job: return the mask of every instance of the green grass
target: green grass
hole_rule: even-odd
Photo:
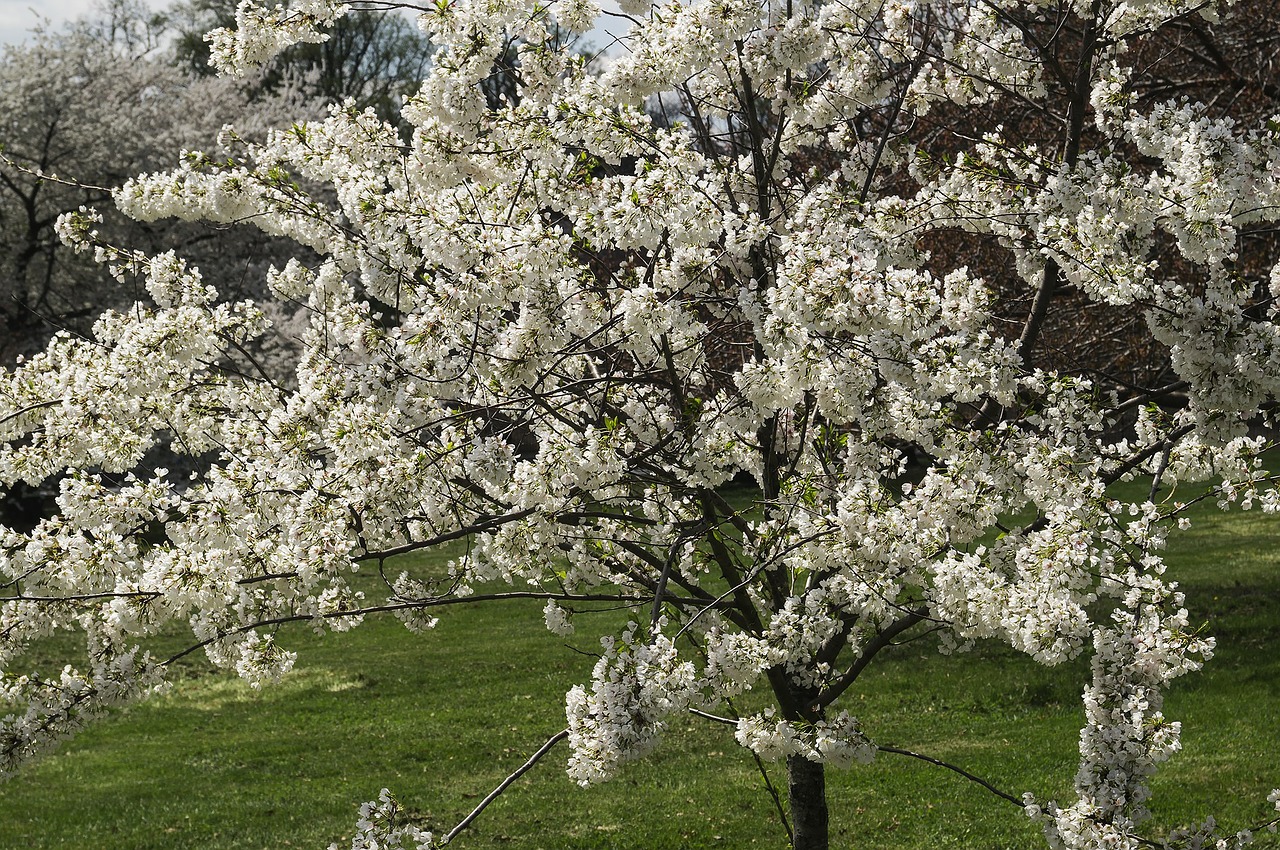
[[[415,637],[391,620],[374,620],[349,634],[318,637],[298,628],[282,641],[301,653],[296,672],[282,683],[256,692],[228,676],[190,672],[170,694],[118,713],[0,787],[0,848],[316,848],[349,843],[357,805],[387,786],[430,828],[445,831],[563,724],[564,689],[588,678],[593,661],[543,629],[539,604],[467,605],[450,611],[434,632]],[[1166,766],[1155,782],[1155,815],[1162,826],[1193,823],[1213,812],[1234,828],[1266,816],[1265,794],[1280,783],[1280,562],[1274,518],[1204,509],[1168,555],[1194,617],[1219,637],[1219,653],[1202,674],[1182,679],[1169,696],[1165,714],[1183,721],[1185,751]],[[590,850],[779,847],[786,843],[754,764],[724,727],[691,718],[676,721],[662,749],[603,786],[580,790],[564,775],[564,745],[495,803],[457,843],[460,848],[581,848]],[[922,640],[885,653],[864,675],[847,704],[876,740],[950,760],[1015,793],[1031,790],[1043,799],[1068,792],[1076,756],[1083,663],[1047,670],[992,644],[949,659]],[[948,771],[900,756],[882,755],[873,765],[828,774],[834,847],[988,849],[1043,846],[1036,829],[1012,806]],[[574,647],[591,651],[596,635],[617,627],[617,613],[578,616]]]

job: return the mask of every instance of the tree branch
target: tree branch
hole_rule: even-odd
[[[1022,800],[996,787],[989,782],[959,767],[933,757],[907,750],[888,746],[877,746],[877,751],[901,755],[913,758],[948,769],[982,786],[995,795],[1022,808],[1026,805]]]
[[[565,729],[557,733],[550,738],[522,765],[505,779],[495,788],[461,821],[440,840],[439,846],[447,845],[460,833],[464,830],[495,800],[513,783],[532,768],[557,744],[568,737],[569,731]]]
[[[909,612],[880,632],[865,646],[860,654],[842,676],[831,684],[815,698],[811,704],[812,709],[821,708],[831,703],[847,690],[880,651],[892,644],[893,639],[928,617],[928,610],[922,606]]]

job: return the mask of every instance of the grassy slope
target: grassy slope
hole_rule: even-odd
[[[0,848],[314,848],[349,840],[355,805],[387,786],[432,827],[447,829],[546,738],[563,726],[562,692],[588,676],[592,661],[542,629],[539,605],[510,603],[457,609],[426,637],[411,636],[393,621],[374,621],[349,634],[318,638],[301,630],[284,642],[301,651],[297,672],[280,685],[257,693],[223,675],[194,675],[168,695],[103,722],[0,788]],[[1279,784],[1280,568],[1275,525],[1260,515],[1206,512],[1170,555],[1171,569],[1187,590],[1191,609],[1220,639],[1220,653],[1203,674],[1181,681],[1169,698],[1165,714],[1184,721],[1186,750],[1157,777],[1155,811],[1162,824],[1181,824],[1224,811],[1235,825],[1264,816],[1266,791]],[[509,791],[457,843],[462,848],[652,848],[779,847],[786,843],[754,765],[723,726],[680,720],[659,752],[600,788],[578,789],[563,774],[563,748]],[[1016,793],[1065,794],[1073,771],[1083,664],[1048,671],[993,645],[950,660],[922,642],[901,647],[871,666],[849,704],[877,740],[951,760]],[[1044,846],[1017,809],[945,770],[886,754],[870,767],[830,775],[834,847],[896,848]],[[587,650],[618,615],[601,615],[602,627],[581,616],[575,646]]]

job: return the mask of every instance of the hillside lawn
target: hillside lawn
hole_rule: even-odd
[[[564,724],[563,694],[570,685],[588,681],[599,634],[619,630],[626,614],[617,611],[578,615],[576,635],[566,641],[545,630],[537,601],[450,608],[432,633],[414,636],[392,618],[371,619],[351,633],[317,636],[304,626],[285,631],[279,642],[300,654],[296,670],[279,685],[256,691],[189,655],[171,692],[108,718],[0,786],[0,848],[120,850],[349,847],[358,805],[389,786],[415,817],[442,834]],[[1159,826],[1190,825],[1213,813],[1233,829],[1267,818],[1266,794],[1280,782],[1280,521],[1257,512],[1220,513],[1208,503],[1198,506],[1191,531],[1173,536],[1169,570],[1187,592],[1189,610],[1219,639],[1219,651],[1202,673],[1183,678],[1168,696],[1165,715],[1184,723],[1184,750],[1157,775],[1153,809]],[[564,774],[565,744],[507,791],[453,846],[463,849],[671,850],[786,846],[786,839],[754,761],[734,742],[731,728],[691,717],[676,719],[660,750],[602,786],[580,789]],[[1015,794],[1069,798],[1087,663],[1048,669],[990,643],[962,656],[943,657],[929,638],[886,651],[866,672],[846,703],[876,741],[951,761]],[[902,756],[883,754],[871,766],[828,772],[833,848],[996,850],[1045,846],[1043,838],[1018,808],[947,770]],[[769,766],[775,785],[786,786],[781,765]],[[1275,836],[1265,835],[1257,846],[1278,847]]]

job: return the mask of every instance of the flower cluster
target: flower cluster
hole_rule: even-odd
[[[367,802],[361,805],[356,826],[356,833],[351,842],[351,850],[404,850],[408,848],[415,850],[431,850],[439,846],[432,833],[421,829],[411,823],[402,824],[402,809],[399,803],[385,787],[380,793],[377,801]],[[329,850],[339,850],[338,844],[331,844]]]
[[[770,710],[764,714],[741,719],[738,724],[735,736],[739,743],[767,761],[773,761],[793,756],[799,756],[814,762],[825,763],[840,768],[849,768],[853,763],[868,764],[875,758],[876,748],[863,734],[856,720],[845,711],[830,720],[821,720],[809,727],[802,726],[775,719]]]
[[[239,76],[269,60],[288,47],[299,42],[323,42],[329,37],[322,30],[344,15],[350,7],[330,0],[303,0],[287,8],[279,4],[267,9],[253,0],[241,0],[236,7],[236,24],[234,28],[224,28],[212,31],[205,37],[211,48],[211,63],[222,72]]]

